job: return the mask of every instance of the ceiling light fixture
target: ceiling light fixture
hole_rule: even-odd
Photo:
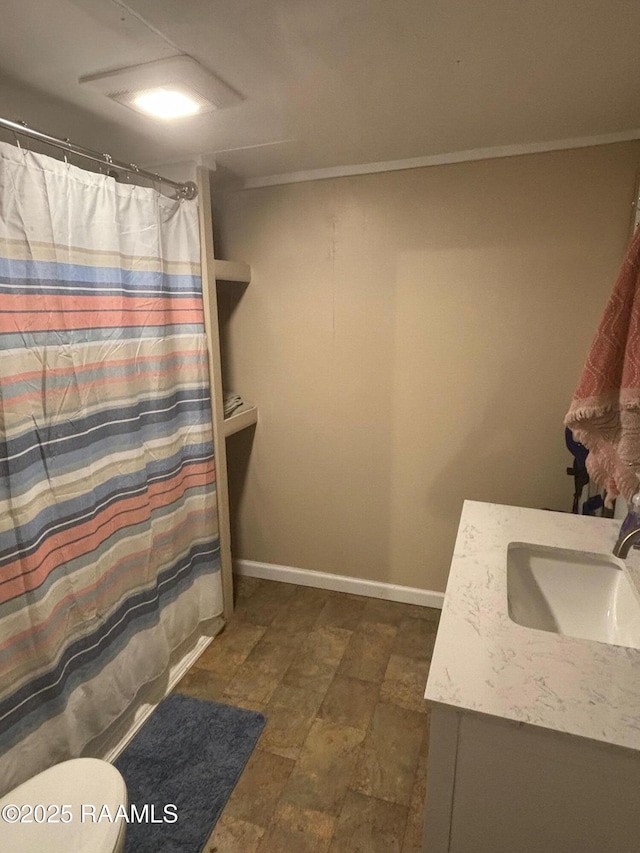
[[[188,56],[176,56],[167,59],[82,77],[79,84],[100,92],[116,102],[153,117],[168,119],[191,116],[234,105],[242,100],[240,95]]]
[[[193,115],[200,112],[201,108],[198,102],[181,91],[161,87],[155,89],[144,91],[135,96],[132,105],[136,107],[141,111],[162,119],[170,119]]]

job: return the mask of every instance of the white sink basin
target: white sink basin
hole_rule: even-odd
[[[582,552],[519,542],[510,542],[507,553],[507,578],[508,612],[512,620],[526,627],[627,647],[640,648],[640,603],[619,561],[612,556]]]

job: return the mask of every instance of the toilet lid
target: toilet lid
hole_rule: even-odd
[[[57,764],[25,782],[0,799],[0,850],[15,853],[35,853],[40,850],[49,853],[113,853],[121,834],[127,828],[123,820],[113,820],[119,806],[127,804],[126,786],[120,773],[109,763],[91,758],[79,758]],[[9,806],[17,806],[20,810],[21,820],[11,823],[16,811]]]

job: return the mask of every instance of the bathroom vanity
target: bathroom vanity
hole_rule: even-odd
[[[620,521],[466,501],[464,505],[425,696],[432,706],[424,850],[431,853],[634,853],[640,849],[640,559],[634,550],[625,563],[611,555]]]

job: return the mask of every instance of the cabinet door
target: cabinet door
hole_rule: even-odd
[[[640,848],[640,811],[637,804],[637,793],[640,789],[640,760],[635,753],[544,729],[464,713],[459,725],[449,848],[450,853],[583,853],[636,853]]]

